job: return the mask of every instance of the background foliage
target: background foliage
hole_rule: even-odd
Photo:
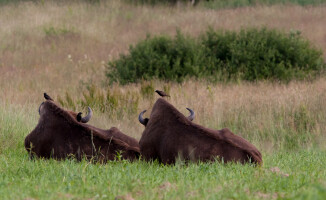
[[[129,54],[122,54],[119,59],[109,62],[109,72],[106,74],[111,81],[118,81],[123,84],[131,82],[136,82],[143,79],[147,80],[158,79],[181,82],[187,77],[204,78],[211,80],[236,80],[238,79],[251,81],[262,80],[268,80],[289,81],[295,79],[308,79],[314,77],[322,72],[326,66],[323,59],[322,51],[317,49],[311,45],[309,41],[300,36],[300,32],[283,33],[276,30],[264,28],[259,29],[254,28],[250,29],[243,29],[239,32],[229,31],[215,31],[211,28],[203,35],[198,38],[194,38],[183,35],[179,30],[174,38],[167,36],[149,36],[144,40],[129,48]]]
[[[326,0],[195,0],[193,5],[199,5],[207,8],[216,9],[231,8],[235,8],[249,6],[265,5],[286,4],[292,4],[304,6],[309,5],[320,5],[326,3]],[[145,5],[143,4],[152,5],[168,5],[172,6],[177,4],[178,3],[192,3],[192,1],[190,0],[140,0],[134,1],[136,0],[125,0],[126,2],[138,5]]]
[[[248,6],[266,5],[271,6],[269,5],[282,4],[291,4],[304,6],[311,5],[318,5],[325,4],[326,0],[209,0],[207,1],[203,0],[201,1],[200,1],[204,7],[214,9],[230,8],[234,8]]]

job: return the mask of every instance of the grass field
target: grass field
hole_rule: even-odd
[[[196,36],[209,26],[216,29],[237,30],[241,28],[266,26],[287,31],[298,30],[317,47],[322,49],[326,58],[326,6],[304,7],[289,5],[258,6],[233,9],[213,10],[200,7],[167,7],[133,6],[117,0],[91,5],[84,2],[56,3],[49,1],[38,3],[25,2],[0,6],[0,199],[115,199],[168,199],[326,199],[326,193],[326,130],[326,77],[321,77],[312,82],[292,82],[285,84],[264,82],[252,83],[241,82],[212,84],[204,81],[189,80],[181,84],[158,81],[140,83],[123,86],[116,84],[108,87],[105,77],[106,62],[126,52],[129,46],[146,37],[146,33],[155,34],[175,34],[177,28],[188,34]],[[24,138],[36,125],[39,117],[37,111],[39,105],[43,100],[43,92],[47,92],[56,100],[62,99],[66,103],[68,93],[73,100],[64,107],[85,112],[78,102],[83,101],[88,93],[87,86],[92,86],[97,96],[111,94],[122,102],[132,102],[125,106],[120,104],[114,109],[107,108],[103,110],[95,104],[93,117],[89,124],[102,128],[117,127],[125,133],[139,139],[144,128],[137,120],[138,113],[146,108],[149,112],[157,97],[150,94],[143,93],[141,88],[148,86],[158,89],[167,89],[172,96],[169,101],[185,114],[189,114],[185,107],[191,107],[196,113],[195,123],[216,129],[227,127],[251,142],[262,152],[264,164],[261,168],[247,165],[212,163],[186,164],[181,162],[171,166],[164,166],[157,163],[115,161],[104,165],[68,160],[59,162],[52,160],[29,160],[23,145]]]

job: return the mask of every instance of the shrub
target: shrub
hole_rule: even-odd
[[[202,39],[203,44],[206,48],[206,56],[212,60],[209,67],[210,71],[221,70],[228,76],[228,79],[237,78],[250,81],[268,79],[287,81],[294,79],[301,79],[313,77],[325,68],[321,51],[311,47],[309,42],[301,37],[299,32],[291,32],[287,34],[274,30],[263,29],[256,29],[242,30],[238,33],[232,32],[216,32],[210,29]]]
[[[301,37],[298,31],[286,34],[275,30],[269,30],[265,28],[255,29],[242,30],[239,32],[223,31],[215,31],[210,29],[203,35],[198,38],[192,38],[183,34],[178,31],[174,38],[163,36],[148,37],[134,46],[130,46],[129,55],[120,55],[119,59],[109,62],[109,66],[107,75],[111,81],[118,81],[123,84],[145,80],[159,79],[180,82],[188,77],[203,78],[215,81],[224,80],[229,81],[238,79],[251,81],[262,80],[274,80],[287,82],[293,79],[303,79],[312,78],[319,74],[324,70],[326,66],[324,62],[322,52],[311,46],[309,42]]]
[[[202,0],[201,3],[204,7],[212,9],[234,8],[249,6],[265,5],[286,4],[291,4],[304,6],[311,5],[321,5],[326,3],[326,0],[226,0],[228,1],[222,0],[206,0],[204,1]]]
[[[181,3],[186,3],[190,1],[188,0],[136,0],[138,1],[132,0],[124,0],[127,2],[132,4],[141,5],[153,5],[151,6],[160,5],[168,5],[172,6],[178,3],[178,2]]]
[[[286,4],[291,4],[304,6],[311,5],[321,5],[326,3],[326,0],[123,0],[129,3],[139,5],[149,5],[153,6],[158,5],[164,5],[173,6],[177,4],[184,3],[182,4],[188,3],[192,3],[195,5],[199,4],[206,8],[213,9],[235,8],[249,6],[265,5]]]
[[[144,40],[138,43],[135,47],[131,46],[129,50],[130,54],[128,55],[120,55],[120,59],[109,62],[109,67],[110,71],[106,75],[113,81],[118,81],[122,84],[125,84],[129,82],[136,82],[142,79],[146,80],[157,79],[169,80],[181,82],[185,77],[199,76],[201,63],[204,59],[203,54],[203,48],[199,46],[201,45],[193,39],[185,36],[178,32],[174,39],[167,36],[157,36],[152,38],[149,36]]]

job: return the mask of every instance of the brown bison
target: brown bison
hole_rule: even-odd
[[[114,160],[118,154],[123,159],[133,160],[138,158],[140,154],[139,145],[135,139],[124,134],[114,127],[108,130],[103,130],[84,123],[90,120],[91,114],[90,114],[83,118],[81,117],[81,113],[76,113],[72,111],[66,111],[59,106],[50,98],[45,94],[46,101],[41,104],[39,110],[40,118],[38,123],[34,130],[25,138],[25,148],[33,158],[34,154],[38,157],[46,158],[63,159],[67,157],[74,157],[78,160],[80,160],[84,157],[88,159],[92,159],[97,161],[104,162],[108,160]],[[91,109],[89,107],[89,113],[91,113]]]
[[[192,122],[164,99],[160,98],[156,102],[153,107],[150,118],[143,119],[142,114],[143,116],[144,110],[139,116],[139,122],[146,126],[139,143],[142,156],[147,160],[156,159],[165,164],[170,164],[175,163],[177,157],[185,160],[198,161],[213,161],[218,158],[226,163],[231,161],[243,163],[250,162],[257,164],[262,164],[262,155],[255,147],[243,138],[232,133],[229,129],[215,130],[203,127]]]

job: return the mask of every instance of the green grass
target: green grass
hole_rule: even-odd
[[[293,150],[276,149],[271,152],[259,147],[263,154],[264,165],[260,168],[249,165],[213,163],[191,163],[187,165],[181,162],[170,166],[165,166],[156,162],[150,163],[139,161],[132,163],[125,161],[113,161],[104,165],[98,164],[92,164],[86,161],[78,162],[71,160],[60,161],[39,159],[35,160],[30,160],[23,146],[24,137],[35,127],[38,118],[37,112],[28,105],[22,106],[0,105],[0,110],[2,114],[0,118],[0,199],[113,199],[117,196],[131,197],[135,199],[264,199],[274,199],[278,198],[293,199],[326,199],[326,172],[325,168],[326,162],[326,151],[318,147],[304,148],[297,148]]]
[[[60,161],[50,160],[42,160],[30,161],[26,153],[21,149],[6,152],[0,156],[0,189],[1,199],[22,199],[26,198],[45,199],[70,199],[77,198],[112,199],[116,196],[128,194],[137,199],[158,199],[162,198],[169,199],[230,199],[260,199],[266,195],[268,199],[276,197],[285,198],[311,197],[325,198],[326,160],[326,152],[311,150],[303,150],[296,152],[279,152],[272,155],[264,155],[264,167],[258,168],[248,165],[212,163],[205,163],[184,165],[180,163],[172,166],[166,166],[155,163],[149,163],[138,161],[133,163],[125,162],[111,162],[105,165],[91,164],[86,161],[78,162],[71,160]],[[278,167],[281,172],[270,170],[274,167]],[[315,190],[321,193],[312,192]]]

